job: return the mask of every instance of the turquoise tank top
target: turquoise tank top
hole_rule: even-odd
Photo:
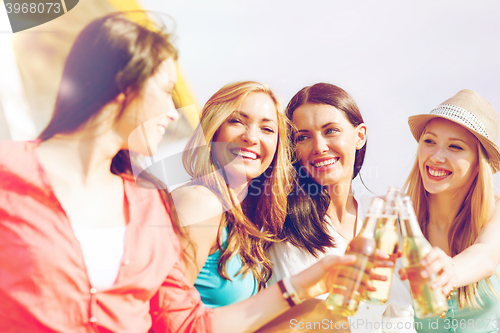
[[[500,299],[494,296],[489,289],[484,289],[487,285],[484,279],[479,284],[479,294],[484,304],[480,309],[475,310],[465,307],[462,309],[459,308],[456,292],[452,299],[448,301],[449,309],[445,318],[434,317],[425,319],[420,319],[415,317],[415,327],[418,333],[447,333],[451,332],[458,333],[493,333],[500,332]],[[495,275],[489,279],[496,290],[497,294],[500,294],[500,282]],[[500,273],[500,264],[497,268],[497,272]]]
[[[244,278],[241,274],[235,276],[242,266],[242,262],[239,255],[234,256],[226,262],[226,267],[227,273],[231,280],[226,280],[220,276],[217,268],[219,259],[221,254],[218,248],[213,254],[209,255],[194,284],[200,295],[202,301],[206,307],[212,308],[219,307],[235,303],[246,299],[258,292],[258,284],[253,274],[250,271]],[[228,231],[224,227],[222,238],[222,247],[225,247],[227,243]]]

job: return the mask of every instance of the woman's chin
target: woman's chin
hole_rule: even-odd
[[[128,150],[134,153],[144,156],[149,157],[154,155],[157,153],[158,147],[156,146],[144,146],[140,147],[128,147]]]

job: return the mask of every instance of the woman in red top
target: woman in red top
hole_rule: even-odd
[[[156,190],[157,181],[145,172],[139,174],[135,183],[133,163],[135,154],[149,155],[155,153],[166,127],[178,117],[172,98],[176,80],[176,51],[161,30],[152,31],[130,21],[121,14],[112,14],[90,23],[77,38],[67,59],[52,120],[36,142],[0,142],[0,331],[6,332],[147,332],[151,327],[157,332],[236,332],[253,331],[284,311],[297,300],[310,298],[325,291],[324,280],[327,271],[337,264],[353,262],[353,257],[329,257],[283,284],[273,286],[243,302],[214,310],[204,309],[197,292],[185,277],[181,263],[182,250],[179,240],[182,234],[177,221],[170,218],[173,209],[167,190]]]

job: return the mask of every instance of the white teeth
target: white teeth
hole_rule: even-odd
[[[329,160],[328,160],[312,164],[316,167],[321,167],[333,164],[338,160],[336,159],[331,159]]]
[[[235,155],[240,156],[246,158],[255,159],[253,160],[257,159],[257,155],[254,153],[246,151],[238,150],[234,149],[236,150],[231,150],[231,152]]]
[[[158,129],[162,136],[163,135],[164,135],[166,130],[165,127],[164,127],[160,125],[158,125]]]
[[[428,169],[430,174],[435,177],[443,177],[449,175],[450,173],[446,171],[441,171],[435,170],[429,167]]]
[[[257,158],[257,155],[251,152],[244,151],[240,151],[239,153],[239,157],[240,156],[248,158],[255,159]]]

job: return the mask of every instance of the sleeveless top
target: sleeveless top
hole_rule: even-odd
[[[258,292],[258,284],[254,276],[250,271],[243,278],[242,274],[235,276],[242,266],[241,257],[237,254],[226,261],[226,271],[231,280],[227,280],[220,276],[218,270],[218,264],[221,254],[219,248],[214,254],[209,255],[194,284],[200,295],[202,301],[206,307],[213,308],[228,305],[245,300]],[[223,228],[222,247],[226,247],[228,234],[227,228]]]
[[[479,282],[478,292],[484,304],[477,311],[466,306],[462,309],[459,308],[456,292],[453,298],[448,301],[449,309],[444,319],[439,318],[438,316],[424,319],[415,318],[416,329],[420,333],[432,332],[433,333],[487,333],[500,332],[500,299],[493,294],[487,286],[485,279]],[[495,275],[490,278],[491,283],[495,288],[496,292],[500,295],[500,282]],[[500,274],[500,264],[496,272]]]

